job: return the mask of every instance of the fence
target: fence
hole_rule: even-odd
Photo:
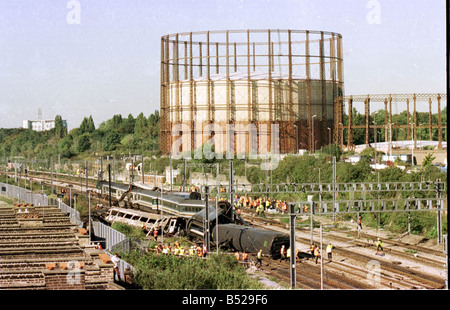
[[[94,235],[105,240],[105,249],[111,251],[130,251],[130,239],[128,238],[122,233],[104,224],[99,222],[93,221],[92,226]]]

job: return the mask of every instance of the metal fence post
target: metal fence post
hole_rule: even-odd
[[[295,212],[295,204],[291,203],[293,204],[290,204],[290,254],[291,252],[290,259],[290,267],[291,289],[295,289],[296,285],[296,267],[295,246],[295,221],[296,217]]]

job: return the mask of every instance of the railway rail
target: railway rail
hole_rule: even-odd
[[[335,246],[333,259],[330,263],[324,256],[323,289],[445,289],[445,278],[437,273],[443,274],[445,270],[445,253],[422,246],[406,243],[399,240],[383,238],[386,253],[390,257],[373,256],[375,249],[373,241],[378,237],[366,232],[361,232],[358,236],[356,231],[339,231],[335,229],[330,229],[326,237],[327,241],[333,241],[333,244],[344,244],[348,246]],[[301,259],[296,265],[296,279],[297,287],[303,289],[320,289],[320,264],[316,265],[314,261]],[[281,261],[265,258],[261,270],[287,283],[290,283],[290,266],[288,261]],[[256,227],[261,226],[265,228],[284,232],[288,230],[286,225],[275,219],[254,217],[252,213],[244,212],[241,217]],[[296,234],[296,241],[300,246],[295,248],[308,248],[310,243],[306,230],[296,229],[301,233],[305,233],[304,238]],[[368,265],[374,262],[379,266],[377,282],[370,278]],[[80,182],[63,179],[54,178],[54,183],[80,185]],[[429,266],[433,273],[417,270],[412,266],[411,261],[418,265]],[[32,178],[50,182],[50,176],[27,175]],[[419,255],[415,255],[405,252],[406,250],[413,251]],[[88,183],[88,187],[95,188],[96,184]]]
[[[388,250],[390,259],[378,256],[372,256],[376,251],[373,242],[356,239],[356,233],[349,233],[349,237],[339,236],[336,230],[326,235],[326,240],[349,245],[347,246],[337,246],[333,251],[333,261],[329,261],[324,256],[323,260],[324,266],[323,289],[445,289],[445,278],[435,274],[417,270],[410,266],[401,266],[397,261],[402,260],[414,260],[415,264],[427,265],[443,273],[445,265],[444,254],[435,250],[419,246],[415,246],[397,241],[388,241],[385,246]],[[316,264],[311,260],[302,259],[300,263],[297,259],[296,270],[296,286],[305,289],[320,289],[320,264]],[[290,281],[289,263],[270,260],[269,265],[262,270],[283,281]],[[276,230],[287,231],[286,225],[273,219],[253,217],[249,214],[242,216],[254,225]],[[393,245],[405,249],[415,249],[421,252],[426,252],[430,255],[434,255],[434,259],[430,258],[415,257],[411,254],[405,253],[400,250],[392,250]],[[296,235],[297,248],[309,248],[310,238]],[[376,239],[376,237],[367,233],[359,237]],[[378,267],[377,273],[371,273],[372,264]],[[349,248],[360,249],[366,249],[370,252],[354,250]],[[372,278],[376,275],[376,281]],[[332,281],[337,278],[337,282]]]

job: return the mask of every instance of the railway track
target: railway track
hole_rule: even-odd
[[[420,256],[419,255],[415,256],[410,253],[404,252],[412,247],[405,247],[398,244],[387,242],[383,239],[383,244],[384,252],[394,256],[398,258],[409,260],[413,260],[418,263],[429,266],[435,268],[442,268],[445,263],[444,261],[428,257]],[[369,235],[365,236],[372,238],[367,240],[361,239],[353,239],[352,246],[357,247],[367,248],[371,248],[375,249],[375,242],[371,240],[376,240],[376,236]],[[339,241],[345,243],[349,241],[349,238],[344,237],[337,235],[333,235],[331,236],[327,236],[327,239],[331,239],[335,241]],[[440,255],[432,254],[438,257],[444,258],[444,255]],[[397,246],[401,249],[394,249],[394,246]]]
[[[418,245],[410,244],[396,240],[383,239],[385,251],[389,256],[389,260],[385,257],[374,256],[375,248],[373,241],[378,237],[362,231],[358,237],[356,231],[339,231],[332,228],[326,235],[326,241],[332,241],[335,246],[333,262],[324,259],[323,289],[441,289],[445,288],[445,277],[417,270],[410,266],[400,266],[399,260],[406,262],[412,261],[416,264],[430,267],[430,269],[444,271],[445,263],[445,253]],[[303,289],[320,289],[320,264],[316,264],[311,260],[301,260],[296,266],[296,279],[297,287]],[[267,273],[290,284],[290,267],[287,261],[280,262],[266,258],[262,260],[267,262],[261,269]],[[245,212],[241,216],[253,225],[288,233],[286,225],[275,219],[254,217],[251,213]],[[296,248],[309,248],[310,241],[308,237],[309,231],[296,229]],[[80,182],[54,178],[54,183],[67,184],[73,184],[74,188],[80,185]],[[374,281],[370,270],[372,264],[379,267]],[[40,179],[50,183],[50,177],[33,175],[33,179]],[[404,251],[406,250],[417,252],[416,256]],[[89,183],[88,186],[95,188],[95,184]]]
[[[412,269],[413,268],[398,265],[398,259],[414,259],[415,263],[426,265],[444,271],[445,261],[441,261],[444,255],[438,251],[414,246],[397,241],[385,242],[385,247],[389,247],[389,260],[379,256],[372,256],[376,250],[374,244],[369,241],[355,240],[356,233],[351,233],[349,237],[339,236],[337,230],[327,233],[326,239],[334,244],[338,242],[349,246],[337,246],[333,251],[335,257],[331,263],[324,256],[324,289],[330,288],[336,289],[445,289],[445,281],[444,277]],[[317,289],[320,285],[320,267],[311,261],[304,260],[300,263],[296,264],[297,282],[300,288],[303,282],[307,283],[304,288]],[[271,219],[260,219],[245,213],[243,217],[254,225],[277,230],[287,233],[286,225]],[[427,258],[417,258],[410,254],[401,251],[405,249],[414,249],[419,250],[430,255],[435,255],[435,259]],[[309,248],[310,239],[304,231],[304,238],[296,234],[296,248]],[[289,276],[289,265],[281,266],[266,271],[279,279],[286,280],[286,276],[279,272],[279,268],[286,268],[286,272]],[[326,282],[330,277],[338,280],[338,285],[332,282]],[[363,237],[376,239],[376,237],[366,233]],[[392,246],[405,247],[403,249],[393,250]],[[376,272],[370,272],[374,265],[378,268]],[[307,277],[299,277],[298,273],[304,273]],[[363,248],[367,251],[358,251]],[[355,282],[349,283],[349,279]],[[312,280],[315,284],[309,284]]]
[[[403,242],[399,240],[394,240],[384,239],[383,243],[392,247],[396,246],[401,247],[407,250],[418,252],[435,256],[445,258],[446,254],[442,251],[437,250],[428,248],[423,246],[415,245],[408,243]],[[375,240],[376,236],[365,232],[361,232],[360,235],[360,239],[370,239]],[[348,231],[347,234],[353,237],[357,237],[357,232],[353,231]]]

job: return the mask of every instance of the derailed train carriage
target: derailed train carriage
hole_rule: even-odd
[[[261,248],[263,254],[272,256],[272,257],[277,258],[280,254],[280,250],[283,245],[289,249],[290,237],[286,234],[265,229],[233,224],[224,224],[222,225],[218,225],[218,239],[221,244],[225,244],[229,247],[237,251],[251,253],[257,253]]]
[[[282,233],[266,229],[252,227],[247,223],[233,210],[228,202],[219,202],[219,207],[217,211],[214,206],[209,206],[208,218],[211,235],[211,242],[217,246],[241,252],[256,253],[262,249],[264,255],[268,255],[277,258],[280,254],[280,249],[284,244],[287,249],[290,244],[290,239],[289,235]],[[206,221],[206,212],[203,210],[188,220],[186,227],[187,234],[192,237],[199,237],[204,238],[204,234]],[[234,213],[234,219],[231,217]]]
[[[201,200],[201,194],[196,192],[187,193],[181,192],[164,192],[161,194],[160,188],[149,189],[143,188],[135,184],[126,184],[114,182],[111,182],[111,187],[108,181],[99,181],[97,184],[97,188],[103,195],[106,200],[111,192],[111,197],[114,199],[114,204],[118,204],[120,202],[128,204],[130,206],[141,211],[150,212],[163,210],[163,212],[176,216],[185,217],[191,217],[203,209],[205,204]]]
[[[201,194],[196,192],[188,193],[164,193],[164,195],[156,191],[146,189],[119,183],[111,183],[111,193],[114,198],[118,200],[123,199],[126,194],[131,207],[145,212],[154,212],[162,209],[167,214],[177,217],[177,228],[176,230],[192,238],[204,238],[205,224],[205,219],[208,218],[211,242],[217,246],[243,252],[252,253],[256,253],[262,248],[263,254],[275,257],[279,255],[282,244],[289,248],[289,235],[265,229],[252,227],[241,218],[234,210],[228,201],[218,201],[218,209],[215,208],[215,202],[211,201],[208,208],[208,216],[206,216],[205,200],[201,199]],[[109,193],[109,184],[105,181],[100,181],[97,186],[105,193]],[[142,221],[143,216],[138,219]]]

